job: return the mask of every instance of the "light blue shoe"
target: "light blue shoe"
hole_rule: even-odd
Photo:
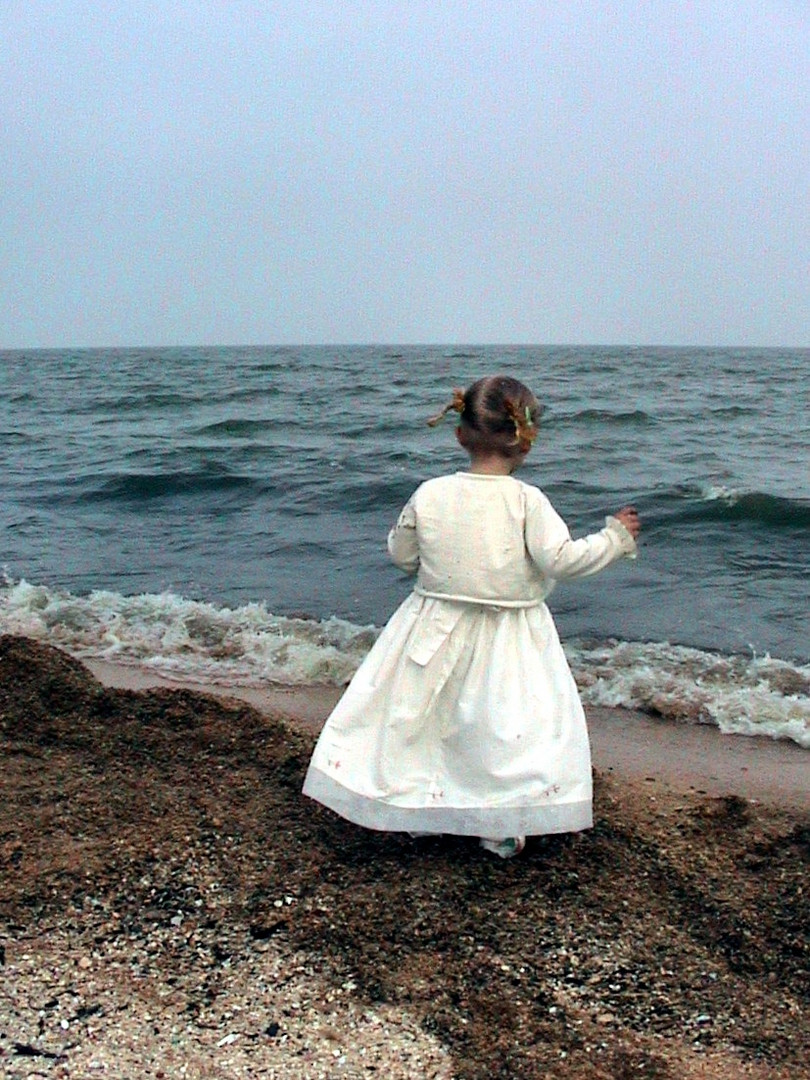
[[[480,847],[504,859],[513,857],[519,854],[524,850],[526,841],[524,836],[499,839],[492,839],[480,838]]]

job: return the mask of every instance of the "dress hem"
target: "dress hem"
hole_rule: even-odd
[[[376,831],[419,832],[496,838],[520,835],[542,835],[582,831],[593,825],[592,799],[561,803],[531,803],[515,805],[454,807],[445,805],[405,807],[359,794],[344,787],[315,767],[310,767],[304,784],[303,793],[353,823]]]

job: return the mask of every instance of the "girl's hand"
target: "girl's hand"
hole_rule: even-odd
[[[614,516],[618,520],[619,520],[630,533],[634,540],[638,537],[641,527],[640,519],[634,506],[627,506],[618,511]]]

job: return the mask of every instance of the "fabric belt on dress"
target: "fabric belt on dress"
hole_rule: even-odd
[[[416,584],[414,588],[415,593],[421,596],[459,603],[497,608],[528,608],[540,606],[545,602],[545,597],[536,597],[523,599],[487,598],[478,597],[461,594],[451,594],[428,590]]]

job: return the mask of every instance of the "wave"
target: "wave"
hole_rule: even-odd
[[[210,401],[219,403],[228,402],[240,402],[244,401],[255,402],[263,401],[268,398],[274,398],[280,396],[280,390],[278,386],[267,383],[259,387],[250,386],[223,393],[214,394]]]
[[[314,541],[298,541],[269,545],[268,550],[274,557],[283,556],[299,559],[308,556],[327,556],[331,554],[332,550],[331,544]]]
[[[666,643],[611,642],[603,644],[570,643],[565,647],[584,701],[592,704],[637,708],[677,722],[715,725],[726,734],[759,735],[791,740],[810,749],[810,668],[765,656],[724,655]]]
[[[19,445],[34,444],[42,440],[25,432],[13,430],[7,430],[5,431],[0,431],[0,439],[4,445],[14,444]]]
[[[95,484],[77,497],[79,501],[88,503],[105,502],[142,502],[159,499],[202,494],[223,493],[258,488],[257,482],[249,477],[232,474],[222,469],[206,471],[188,471],[173,473],[126,473],[104,478],[84,477],[81,482],[86,486]]]
[[[709,482],[686,483],[674,489],[673,500],[676,508],[672,517],[681,522],[748,522],[760,525],[804,529],[810,527],[810,502],[761,492],[740,490],[726,485]]]
[[[314,683],[340,685],[349,679],[377,636],[376,627],[361,627],[336,618],[318,621],[304,616],[277,616],[256,602],[233,609],[183,598],[171,593],[128,596],[98,589],[84,597],[22,581],[0,587],[0,631],[21,634],[55,645],[80,658],[98,658],[137,665],[167,677],[227,685],[259,685],[269,682],[294,685]]]
[[[728,405],[710,408],[706,410],[709,415],[716,419],[722,418],[731,419],[739,417],[747,417],[760,414],[760,409],[755,406]]]
[[[194,428],[190,433],[195,436],[203,436],[253,438],[268,431],[274,432],[278,430],[279,424],[277,420],[229,419]]]
[[[352,514],[380,508],[396,508],[396,512],[406,502],[413,492],[415,485],[413,479],[407,476],[366,480],[362,477],[345,479],[344,483],[330,491],[318,493],[320,510],[335,509]]]
[[[83,596],[7,578],[0,588],[0,632],[26,635],[59,647],[80,658],[98,658],[135,665],[176,680],[231,686],[344,684],[356,670],[380,631],[374,625],[360,626],[335,617],[319,620],[302,615],[277,615],[258,602],[230,609],[168,593],[126,596],[110,591],[95,591]],[[786,739],[810,750],[810,668],[766,656],[723,655],[666,643],[598,642],[572,641],[565,648],[585,703],[643,709],[673,722],[711,724],[728,733]]]
[[[4,401],[11,405],[27,404],[36,402],[36,397],[33,393],[26,391],[14,392],[4,393],[0,392],[0,401]]]
[[[196,407],[207,400],[201,388],[193,392],[152,390],[142,386],[137,393],[129,393],[109,398],[99,398],[88,400],[84,408],[78,406],[74,411],[81,413],[97,414],[107,412],[111,414],[117,419],[122,415],[148,413],[152,415],[163,410],[179,410],[191,406]]]
[[[629,411],[614,412],[609,410],[591,409],[585,409],[565,418],[578,424],[589,424],[640,425],[651,425],[657,423],[656,418],[643,410],[638,409]]]

